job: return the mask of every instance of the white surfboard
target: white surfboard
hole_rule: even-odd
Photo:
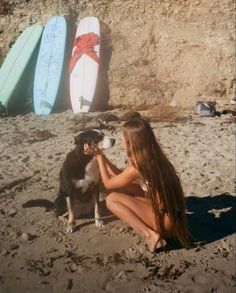
[[[72,52],[69,69],[70,71],[70,96],[71,100],[72,108],[75,113],[82,112],[88,112],[93,100],[96,87],[99,66],[100,46],[100,29],[99,20],[95,17],[86,17],[81,20],[77,28],[74,46]]]

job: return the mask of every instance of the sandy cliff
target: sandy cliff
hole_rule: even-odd
[[[123,106],[127,108],[135,106],[140,109],[151,107],[163,101],[174,106],[179,105],[185,108],[192,107],[197,100],[205,99],[228,100],[232,97],[235,84],[233,68],[234,68],[235,42],[234,16],[235,9],[234,0],[215,0],[211,1],[203,0],[180,0],[176,1],[164,0],[83,0],[79,1],[73,0],[14,0],[10,1],[2,0],[0,6],[0,60],[2,60],[21,31],[31,24],[38,23],[45,24],[50,17],[57,14],[65,16],[71,25],[77,23],[85,16],[94,15],[100,19],[102,30],[102,64],[99,85],[99,93],[102,97],[103,101],[100,106],[108,104],[114,107]]]

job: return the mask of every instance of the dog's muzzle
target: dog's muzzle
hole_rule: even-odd
[[[112,148],[110,147],[114,146],[115,142],[115,139],[104,136],[103,140],[101,141],[100,142],[98,146],[100,148],[104,150],[107,149]]]

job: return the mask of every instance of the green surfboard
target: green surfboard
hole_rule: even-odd
[[[0,69],[0,101],[3,106],[7,107],[9,101],[20,80],[22,77],[26,68],[37,45],[40,39],[43,29],[42,25],[35,24],[29,27],[23,31],[7,55]]]

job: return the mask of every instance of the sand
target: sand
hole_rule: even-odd
[[[31,114],[0,119],[0,135],[1,139],[0,150],[1,165],[0,182],[0,293],[25,292],[97,292],[182,292],[223,292],[232,293],[236,291],[235,262],[236,204],[235,183],[235,126],[233,117],[229,114],[218,117],[200,117],[187,113],[183,119],[172,121],[160,121],[152,119],[151,124],[163,148],[176,169],[181,179],[186,196],[189,228],[193,236],[193,246],[188,249],[173,247],[155,254],[150,253],[142,240],[132,229],[109,213],[105,206],[104,195],[101,197],[104,220],[106,224],[104,228],[96,228],[91,216],[77,220],[77,231],[71,234],[67,234],[64,227],[56,218],[53,212],[41,207],[23,209],[22,205],[30,199],[43,199],[54,200],[58,189],[58,173],[67,153],[72,149],[74,136],[81,130],[88,126],[99,127],[98,118],[105,119],[108,125],[114,128],[112,136],[116,138],[116,145],[105,154],[121,168],[125,165],[126,155],[120,145],[120,129],[124,116],[122,111],[113,111],[105,113],[91,113],[78,116],[69,111],[48,116],[38,116]],[[148,116],[148,111],[141,114]]]

